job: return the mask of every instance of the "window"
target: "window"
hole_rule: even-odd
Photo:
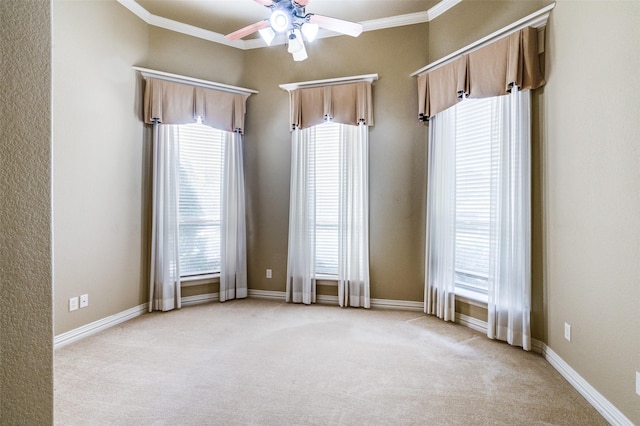
[[[332,123],[326,123],[315,127],[315,142],[313,146],[315,153],[313,160],[313,177],[309,182],[315,191],[315,213],[316,217],[315,228],[316,276],[338,276],[338,270],[340,179],[341,168],[340,155],[340,124]]]
[[[287,301],[306,304],[315,303],[316,279],[328,279],[337,281],[339,306],[369,307],[368,146],[368,128],[363,122],[357,126],[329,123],[324,123],[310,128],[296,129],[292,132],[292,148],[287,276]]]
[[[492,169],[495,165],[497,144],[491,142],[497,139],[495,133],[498,126],[492,126],[492,99],[467,99],[457,105],[456,117],[455,166],[455,288],[487,294],[490,256]]]
[[[179,210],[178,214],[179,238],[179,255],[180,275],[185,278],[206,276],[220,272],[221,262],[221,200],[224,165],[224,154],[223,131],[200,124],[179,125],[178,137],[179,141]]]

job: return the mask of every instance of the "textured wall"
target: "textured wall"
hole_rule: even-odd
[[[53,414],[51,229],[50,165],[51,161],[51,82],[51,63],[50,59],[51,35],[50,3],[45,1],[2,0],[0,4],[0,86],[2,90],[0,101],[0,255],[1,284],[0,303],[0,425],[44,425],[52,423]]]
[[[640,92],[640,48],[640,2],[559,1],[551,15],[547,54],[548,80],[543,97],[543,185],[545,266],[548,345],[635,424],[640,424],[640,397],[635,392],[635,371],[640,371],[640,213],[640,101],[636,94]],[[566,341],[563,336],[564,322],[572,324],[572,342]]]
[[[148,42],[148,25],[115,1],[82,1],[56,0],[53,4],[53,161],[55,335],[139,305],[147,300],[146,244],[145,163],[143,159],[148,143],[144,136],[140,113],[141,85],[131,65],[144,65]],[[71,312],[68,308],[68,299],[85,293],[89,294],[89,307]]]

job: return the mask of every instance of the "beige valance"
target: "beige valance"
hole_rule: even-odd
[[[337,123],[353,125],[363,122],[368,126],[373,126],[373,115],[372,86],[370,82],[358,82],[354,83],[341,84],[318,87],[294,89],[290,91],[290,108],[292,128],[306,128],[323,123],[328,118]]]
[[[433,70],[418,76],[419,118],[425,122],[437,113],[454,105],[464,96],[471,98],[482,98],[503,95],[509,92],[514,85],[522,90],[535,89],[546,83],[540,68],[537,29],[530,27],[526,27],[507,36]]]
[[[203,123],[215,128],[232,132],[236,131],[243,132],[244,126],[247,94],[234,93],[154,78],[147,78],[144,97],[144,119],[145,123],[182,124],[195,123],[200,116]]]

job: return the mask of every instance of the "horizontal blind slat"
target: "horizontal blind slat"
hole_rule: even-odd
[[[222,131],[200,124],[189,124],[178,127],[180,164],[179,176],[180,182],[179,205],[179,217],[180,239],[179,243],[180,271],[182,276],[204,275],[219,272],[221,259],[220,230],[224,148]]]

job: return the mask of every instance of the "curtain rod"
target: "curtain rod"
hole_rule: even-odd
[[[465,54],[470,53],[510,34],[527,27],[533,27],[539,30],[545,27],[551,11],[555,6],[555,2],[501,29],[442,58],[427,65],[412,73],[411,78],[437,68],[458,58]],[[539,46],[543,47],[545,43],[539,43]]]
[[[318,87],[359,82],[367,82],[372,83],[379,78],[377,73],[375,74],[371,74],[355,76],[328,79],[284,84],[279,85],[280,88],[284,90],[290,91],[298,89]]]
[[[259,92],[255,90],[234,86],[224,84],[180,75],[136,66],[132,66],[133,69],[140,72],[145,79],[150,77],[180,83],[206,88],[214,89],[222,91],[246,95],[250,96],[252,94],[258,94]]]

